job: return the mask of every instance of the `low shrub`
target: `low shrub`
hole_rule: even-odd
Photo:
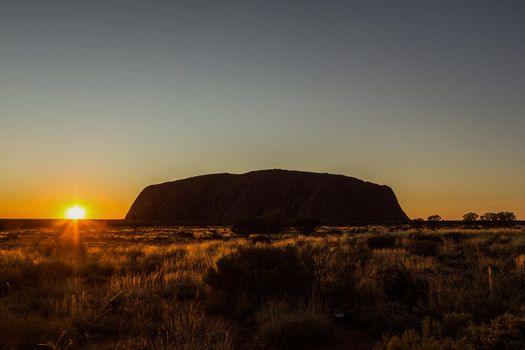
[[[396,237],[392,235],[386,235],[378,235],[370,237],[366,240],[367,244],[370,249],[386,249],[395,247],[396,243]]]
[[[289,247],[285,248],[267,247],[248,247],[241,248],[235,253],[225,256],[218,260],[216,267],[209,270],[204,279],[214,293],[220,293],[236,298],[244,296],[253,301],[258,303],[274,297],[297,297],[305,294],[311,275],[308,267],[304,264],[295,248]]]
[[[140,258],[141,258],[146,255],[145,254],[142,250],[137,248],[133,248],[133,249],[128,250],[126,254],[131,262],[134,263]]]
[[[187,301],[195,299],[199,299],[202,294],[203,289],[201,285],[195,280],[191,278],[187,277],[185,278],[180,278],[168,284],[165,288],[163,292],[163,296],[167,298],[173,298],[180,301]]]
[[[18,317],[11,313],[7,308],[0,304],[0,349],[12,350],[16,349],[25,350],[34,350],[38,344],[46,343],[51,340],[57,339],[64,330],[68,330],[68,336],[72,331],[65,321],[52,320],[39,317],[32,315],[26,315],[23,317]]]
[[[41,287],[46,282],[53,282],[62,280],[73,277],[75,273],[74,269],[69,265],[63,262],[53,260],[36,263],[29,263],[25,265],[7,268],[0,272],[0,296],[11,291],[24,289]]]
[[[280,231],[281,227],[276,221],[264,216],[247,216],[235,220],[231,228],[232,232],[242,235],[247,235],[253,233],[275,233]]]
[[[409,329],[400,335],[390,336],[384,336],[383,341],[374,347],[374,350],[475,350],[471,347],[466,347],[464,343],[447,338],[443,339],[437,339],[430,337],[425,337],[421,335],[413,329]]]
[[[215,232],[210,232],[205,238],[212,240],[220,240],[224,238],[224,237],[221,233]]]
[[[419,256],[428,257],[435,256],[439,253],[440,247],[440,243],[435,241],[425,240],[411,240],[406,244],[406,248],[409,253]]]
[[[271,244],[272,242],[271,238],[263,235],[257,235],[250,237],[250,241],[255,244],[260,243],[267,244]]]
[[[296,230],[303,234],[309,234],[314,233],[319,226],[321,226],[321,222],[319,219],[312,217],[303,217],[295,220],[292,225]]]
[[[442,235],[444,239],[451,241],[454,243],[458,243],[464,241],[464,240],[469,238],[469,235],[465,233],[457,232],[447,232]]]
[[[262,326],[257,333],[257,342],[263,348],[274,348],[297,349],[330,343],[335,337],[333,327],[327,319],[319,316],[314,317],[290,320],[285,320],[281,323],[270,324]]]
[[[146,272],[155,272],[160,270],[165,262],[166,261],[162,255],[158,254],[148,254],[143,257],[138,263],[135,267],[136,270],[140,270]]]
[[[442,335],[449,337],[458,337],[462,335],[464,330],[467,328],[472,321],[471,315],[464,313],[450,312],[452,313],[447,313],[443,316],[442,325]]]
[[[363,266],[369,261],[372,256],[372,253],[367,243],[361,240],[355,239],[353,237],[347,240],[348,254],[355,263],[358,263]]]
[[[111,277],[115,270],[113,266],[105,264],[100,264],[96,262],[92,262],[85,265],[80,269],[79,274],[80,276],[85,278],[89,280],[90,282],[94,280],[97,281],[102,279]]]
[[[181,231],[177,232],[177,237],[181,238],[188,239],[194,238],[194,233],[190,231]]]
[[[430,234],[414,233],[409,236],[410,239],[414,241],[427,241],[439,243],[443,243],[443,240],[439,235],[435,234]]]
[[[421,334],[411,328],[400,335],[390,336],[384,336],[382,341],[376,345],[375,350],[439,350],[443,349],[450,350],[516,350],[525,348],[525,323],[523,319],[507,314],[503,315],[492,320],[489,324],[475,325],[471,323],[468,315],[462,314],[450,314],[445,316],[442,322],[426,318],[422,325],[422,330]]]
[[[484,324],[480,326],[472,326],[467,329],[467,337],[469,342],[475,349],[500,350],[506,350],[525,349],[525,320],[507,313],[494,319],[488,324]]]
[[[384,295],[391,301],[399,301],[410,305],[415,304],[420,300],[425,300],[427,297],[425,282],[411,275],[404,267],[397,265],[391,265],[387,266],[379,272],[379,283]]]
[[[309,347],[325,345],[331,342],[335,339],[335,327],[316,304],[297,304],[284,301],[279,303],[272,303],[263,306],[257,315],[259,326],[255,335],[255,343],[257,347],[265,349],[269,348],[274,349],[299,349]]]
[[[234,348],[234,327],[229,321],[206,316],[204,311],[197,303],[175,304],[168,304],[159,300],[160,304],[148,311],[147,306],[139,309],[137,317],[139,320],[138,329],[140,333],[139,343],[125,348],[128,349],[150,349],[154,350],[177,349],[185,349],[189,350],[204,349],[230,350]]]
[[[131,305],[135,303],[135,299],[132,300],[129,296],[122,293],[104,292],[100,291],[95,293],[76,298],[76,309],[71,314],[71,323],[80,334],[85,335],[80,341],[86,341],[91,338],[106,339],[115,336],[131,325],[130,318],[132,314],[132,309]]]

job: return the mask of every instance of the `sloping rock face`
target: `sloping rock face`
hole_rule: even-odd
[[[299,218],[312,217],[319,219],[323,224],[364,224],[401,223],[409,220],[401,208],[393,191],[387,186],[374,184],[347,176],[284,170],[261,170],[238,175],[224,173],[199,176],[171,182],[148,186],[139,195],[132,205],[125,219],[131,222],[150,225],[228,225],[240,218],[253,215],[278,218],[285,223],[290,223]]]

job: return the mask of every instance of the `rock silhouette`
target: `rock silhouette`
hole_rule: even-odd
[[[401,223],[409,220],[401,208],[393,191],[387,186],[375,184],[347,176],[308,172],[281,170],[251,171],[244,174],[233,174],[223,173],[198,176],[171,182],[153,185],[144,188],[132,205],[125,219],[130,222],[148,225],[228,225],[240,218],[253,215],[271,217],[288,224],[300,218],[310,217],[319,219],[323,224],[346,224]]]

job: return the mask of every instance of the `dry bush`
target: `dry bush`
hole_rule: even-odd
[[[461,232],[447,232],[443,234],[443,238],[457,244],[471,237],[472,236],[467,233]]]
[[[468,315],[450,314],[444,317],[443,321],[438,321],[431,319],[425,319],[420,333],[413,329],[409,329],[399,336],[385,336],[382,341],[376,346],[375,350],[438,350],[443,349],[458,350],[462,349],[473,350],[479,349],[486,350],[516,350],[525,348],[525,321],[521,318],[506,314],[496,318],[486,324],[477,325],[473,323]],[[453,329],[452,333],[446,331]]]
[[[428,240],[409,240],[405,246],[408,252],[414,255],[426,257],[437,256],[440,250],[441,243],[436,241]]]
[[[147,303],[143,305],[134,312],[134,337],[142,342],[143,346],[138,348],[152,349],[233,349],[234,329],[230,322],[213,317],[207,316],[199,305],[194,303],[184,304],[173,304],[161,299],[154,299],[148,298]]]
[[[52,260],[35,263],[29,261],[21,265],[3,268],[0,272],[0,296],[5,295],[11,292],[29,288],[37,288],[46,283],[51,283],[70,278],[74,275],[74,271],[73,267],[63,262]]]
[[[245,216],[236,220],[231,227],[232,232],[240,235],[244,235],[262,233],[277,233],[282,229],[282,225],[276,220],[272,218],[264,216]]]
[[[269,237],[262,235],[255,235],[250,237],[250,241],[255,244],[259,243],[266,244],[270,244],[272,243],[272,239]]]
[[[356,286],[366,273],[365,268],[366,264],[370,261],[372,254],[366,243],[352,239],[348,240],[342,239],[337,239],[330,244],[325,240],[321,239],[320,241],[316,241],[302,245],[299,249],[302,261],[308,266],[313,269],[313,274],[310,284],[316,294],[322,298],[325,304],[330,306],[334,309],[347,309],[355,305],[357,296]]]
[[[388,300],[401,302],[411,305],[416,303],[420,300],[426,300],[427,296],[427,292],[425,282],[421,279],[411,274],[405,267],[398,264],[392,264],[384,267],[379,273],[379,279],[378,281],[384,296],[386,296]]]
[[[188,276],[184,277],[180,277],[167,283],[162,292],[162,297],[174,299],[180,301],[186,301],[197,300],[201,299],[204,295],[204,286],[198,281]]]
[[[265,304],[260,310],[257,315],[258,325],[254,342],[256,347],[264,349],[272,348],[281,349],[297,349],[322,345],[332,342],[335,338],[335,327],[329,319],[319,303],[317,299],[312,299],[306,303],[296,303],[289,301],[272,301]]]
[[[8,350],[33,350],[37,344],[46,342],[51,339],[57,339],[63,331],[66,329],[73,333],[70,329],[70,326],[65,321],[44,319],[38,316],[30,315],[17,316],[6,307],[0,304],[0,348]]]
[[[297,219],[292,223],[292,227],[293,227],[298,231],[303,234],[309,234],[314,233],[317,229],[322,224],[320,220],[314,217],[302,217]]]
[[[217,261],[217,266],[209,270],[204,279],[213,293],[227,296],[231,299],[245,297],[256,303],[261,303],[270,298],[285,297],[297,297],[308,293],[308,284],[311,274],[307,266],[303,263],[297,250],[291,247],[284,248],[270,247],[247,247],[240,249],[236,252],[225,256]]]
[[[377,235],[369,237],[366,241],[370,249],[386,249],[395,247],[396,243],[396,237],[392,235],[386,234],[379,234],[381,235]]]

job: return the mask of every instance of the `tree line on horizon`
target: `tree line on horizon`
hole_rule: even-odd
[[[462,220],[467,223],[480,222],[503,222],[508,223],[517,221],[517,217],[514,212],[505,211],[500,212],[487,212],[481,215],[474,212],[469,212],[463,215]],[[429,216],[425,221],[432,222],[436,222],[443,221],[442,216],[435,214]],[[421,218],[412,220],[420,222],[425,220]]]

